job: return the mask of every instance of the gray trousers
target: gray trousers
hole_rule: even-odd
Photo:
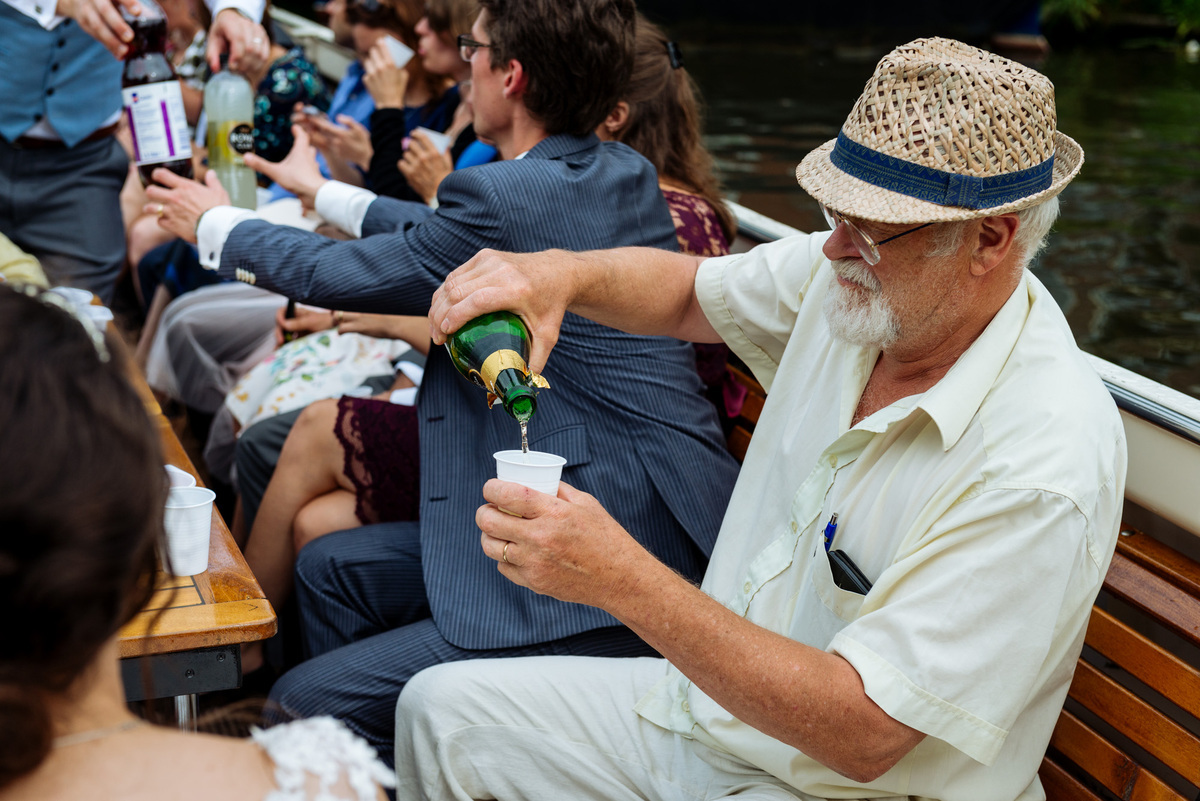
[[[112,301],[113,289],[125,262],[125,233],[118,199],[127,174],[128,158],[115,136],[79,144],[72,148],[18,149],[0,137],[0,230],[19,247],[37,257],[52,284],[84,288],[97,294],[106,305]]]
[[[633,705],[665,675],[665,659],[610,659],[573,656],[541,656],[530,658],[448,663],[427,669],[409,680],[396,707],[395,764],[399,786],[428,801],[568,799],[575,801],[713,801],[735,797],[739,801],[817,801],[744,760],[661,728],[638,716]]]

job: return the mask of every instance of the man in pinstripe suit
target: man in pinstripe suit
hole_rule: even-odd
[[[317,210],[361,231],[363,239],[343,243],[254,220],[252,213],[215,206],[220,196],[194,182],[174,181],[151,197],[165,204],[164,224],[187,236],[199,221],[200,254],[223,274],[330,308],[425,315],[433,293],[452,269],[484,247],[531,251],[553,246],[576,250],[634,244],[676,250],[674,228],[650,164],[625,146],[601,142],[591,133],[616,103],[632,68],[633,0],[485,0],[463,54],[473,66],[477,132],[497,145],[504,161],[452,173],[441,185],[437,211],[388,199],[372,199],[330,182],[313,191]],[[430,355],[418,405],[421,451],[420,523],[383,524],[325,536],[302,551],[297,563],[295,583],[311,659],[278,681],[272,697],[293,713],[338,715],[371,740],[390,763],[395,699],[409,677],[427,665],[453,660],[532,654],[645,655],[649,648],[605,612],[536,595],[505,580],[481,551],[474,516],[483,483],[493,475],[492,452],[516,446],[517,425],[501,412],[489,412],[479,390],[457,375],[443,349]],[[601,499],[660,558],[685,577],[700,578],[738,469],[725,450],[713,408],[702,397],[690,345],[668,338],[632,336],[572,316],[564,326],[554,362],[544,373],[554,389],[544,396],[530,430],[530,447],[566,457],[565,479]],[[680,477],[679,463],[708,478],[703,487]]]

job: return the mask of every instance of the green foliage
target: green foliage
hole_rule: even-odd
[[[1042,11],[1043,20],[1050,23],[1066,19],[1077,29],[1081,30],[1102,19],[1127,14],[1159,16],[1175,24],[1180,38],[1200,29],[1200,0],[1043,0]]]
[[[1042,18],[1049,22],[1065,18],[1069,20],[1077,29],[1083,29],[1093,20],[1099,18],[1101,1],[1107,4],[1106,0],[1044,0],[1042,7]]]
[[[1187,36],[1190,32],[1200,30],[1200,0],[1162,0],[1163,11],[1171,17],[1178,25],[1178,34],[1180,38]]]

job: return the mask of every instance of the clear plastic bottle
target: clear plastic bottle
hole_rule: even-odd
[[[170,62],[166,57],[167,31],[166,16],[154,0],[140,0],[142,11],[138,16],[131,15],[122,8],[121,13],[134,32],[124,64],[122,80],[123,105],[131,130],[135,160],[143,186],[150,183],[150,176],[155,168],[163,167],[186,178],[192,178],[191,149],[186,116],[178,79]]]
[[[228,193],[234,206],[250,209],[256,208],[256,177],[254,171],[244,164],[242,155],[254,150],[254,91],[246,79],[228,70],[223,58],[222,69],[206,83],[204,93],[204,108],[207,121],[206,143],[208,148],[208,164],[216,173],[222,185]]]

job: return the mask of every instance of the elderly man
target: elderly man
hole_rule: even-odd
[[[951,40],[929,39],[902,46],[883,59],[837,138],[809,154],[797,169],[800,183],[822,206],[834,231],[791,238],[743,254],[703,261],[646,250],[516,256],[483,253],[453,273],[436,295],[429,319],[437,341],[486,308],[515,308],[533,324],[535,370],[547,359],[565,309],[629,331],[729,343],[770,391],[700,590],[655,561],[589,495],[564,485],[555,498],[492,479],[477,517],[484,550],[508,579],[559,599],[600,606],[646,639],[666,660],[519,660],[438,667],[413,679],[396,711],[399,780],[433,798],[919,798],[980,801],[1043,798],[1036,772],[1068,688],[1088,617],[1115,545],[1127,459],[1115,406],[1079,351],[1054,300],[1027,268],[1057,213],[1057,196],[1083,163],[1079,146],[1055,129],[1053,86],[1033,70]]]

